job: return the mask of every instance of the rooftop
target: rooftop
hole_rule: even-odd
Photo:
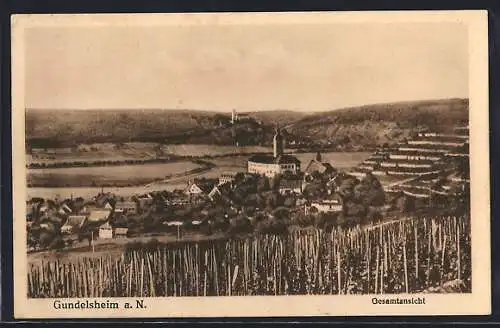
[[[195,179],[192,184],[189,185],[195,184],[201,189],[205,192],[210,192],[213,188],[215,186],[218,184],[218,179],[211,179],[204,178],[200,179]]]
[[[106,220],[109,216],[111,212],[110,210],[95,210],[91,212],[88,218],[89,221],[93,221],[93,222]]]
[[[69,216],[64,225],[65,226],[77,227],[81,227],[85,222],[87,217],[82,215],[72,215],[70,216]]]
[[[115,228],[115,234],[120,235],[124,235],[128,233],[128,228]]]
[[[122,201],[115,203],[115,208],[119,209],[120,208],[129,208],[134,207],[134,208],[138,205],[135,202],[131,201],[127,201],[121,202]]]
[[[274,156],[270,155],[255,155],[249,158],[249,162],[254,162],[266,164],[300,164],[300,161],[294,156],[285,154],[280,156],[276,158]]]

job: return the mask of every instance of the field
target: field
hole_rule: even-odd
[[[28,170],[28,182],[31,186],[28,190],[28,197],[36,197],[49,198],[58,195],[62,197],[68,197],[72,194],[76,197],[86,197],[93,196],[99,192],[102,184],[106,185],[106,190],[120,195],[127,196],[137,193],[142,193],[159,190],[170,190],[184,188],[189,179],[196,177],[218,178],[225,171],[246,172],[248,155],[233,155],[229,156],[217,157],[208,160],[215,165],[215,167],[193,174],[171,178],[165,181],[154,181],[159,179],[163,179],[168,175],[180,174],[201,166],[188,161],[180,161],[173,163],[93,167],[77,168],[70,168],[38,169]],[[322,154],[323,161],[329,161],[335,168],[346,169],[355,166],[371,155],[367,152],[334,152]],[[301,160],[304,170],[311,159],[315,158],[316,153],[298,153],[294,154]]]
[[[167,179],[173,176],[185,173],[203,167],[190,161],[179,161],[171,163],[132,165],[107,166],[101,167],[84,167],[62,168],[37,169],[28,171],[28,185],[37,186],[57,187],[72,186],[100,186],[104,185],[117,186],[126,186],[144,184],[151,182],[158,179]]]
[[[118,144],[108,143],[82,144],[75,148],[64,148],[40,149],[36,150],[31,154],[27,154],[27,164],[43,164],[47,165],[64,163],[85,162],[90,163],[98,161],[107,161],[112,162],[116,161],[137,160],[150,160],[158,158],[167,158],[171,156],[211,156],[232,155],[265,152],[269,152],[273,150],[267,147],[254,146],[242,147],[211,145],[182,144],[178,145],[162,145],[157,143],[135,142]]]
[[[206,145],[183,144],[181,145],[166,145],[162,146],[162,150],[164,153],[169,154],[180,156],[198,156],[196,157],[209,156],[233,155],[265,152],[269,152],[273,150],[269,147],[253,146],[238,147],[232,146]]]
[[[443,217],[416,220],[409,219],[378,225],[344,230],[335,227],[331,232],[315,229],[293,231],[285,235],[256,235],[246,238],[180,243],[129,250],[118,257],[78,258],[71,262],[50,261],[31,265],[27,277],[29,298],[60,297],[125,297],[270,295],[412,293],[427,292],[471,292],[471,257],[469,220],[465,218]]]

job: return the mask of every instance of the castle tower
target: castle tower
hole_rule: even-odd
[[[279,125],[278,125],[276,129],[276,132],[273,139],[273,149],[274,157],[276,158],[282,155],[283,155],[283,136],[281,135]]]

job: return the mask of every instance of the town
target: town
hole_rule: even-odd
[[[190,180],[185,188],[172,191],[159,191],[127,197],[113,194],[104,190],[91,199],[82,198],[54,199],[31,198],[26,205],[28,252],[54,249],[59,250],[86,247],[89,252],[101,243],[129,243],[146,238],[150,240],[166,236],[173,240],[186,240],[190,238],[213,238],[254,234],[285,233],[290,229],[306,229],[312,227],[329,230],[336,226],[349,227],[378,224],[384,221],[398,220],[410,214],[448,213],[454,215],[464,215],[468,210],[469,171],[468,160],[468,127],[457,127],[451,134],[435,133],[428,131],[418,132],[410,140],[398,145],[381,147],[369,158],[352,170],[342,170],[335,167],[335,163],[324,161],[320,151],[304,165],[293,154],[287,154],[282,129],[277,125],[273,141],[273,154],[249,156],[246,172],[223,172],[217,180],[203,177]],[[231,123],[245,118],[232,114]]]

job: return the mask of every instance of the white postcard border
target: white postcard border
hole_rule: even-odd
[[[426,315],[482,315],[491,313],[490,207],[488,85],[488,40],[486,11],[404,11],[398,12],[276,13],[143,14],[12,15],[12,127],[14,251],[14,315],[16,319],[39,318],[97,318],[146,317],[238,317],[317,316]],[[50,26],[150,26],[170,24],[269,24],[291,24],[350,23],[459,22],[467,25],[469,33],[469,77],[471,186],[472,240],[472,294],[414,294],[407,297],[425,297],[425,305],[399,305],[373,304],[374,298],[387,299],[405,298],[405,295],[313,296],[177,297],[143,298],[146,308],[89,310],[90,309],[57,310],[54,306],[54,299],[27,299],[27,271],[25,214],[26,188],[25,147],[24,62],[24,30],[31,27]],[[101,301],[136,304],[137,298],[102,298]],[[94,299],[79,299],[85,301]]]

